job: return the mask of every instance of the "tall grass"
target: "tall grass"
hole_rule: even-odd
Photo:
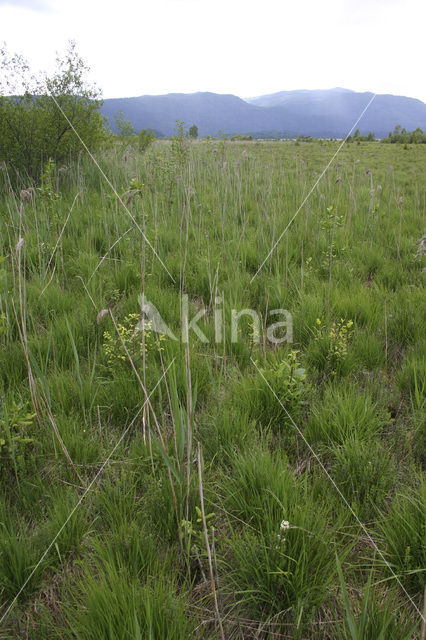
[[[120,195],[129,193],[133,179],[143,186],[124,209],[87,156],[57,174],[53,214],[36,189],[32,202],[22,202],[2,178],[0,198],[0,475],[3,490],[0,508],[0,560],[1,636],[35,638],[324,638],[414,638],[419,631],[424,587],[424,314],[424,257],[417,255],[417,242],[424,233],[425,199],[425,148],[370,143],[347,145],[254,280],[256,272],[337,146],[332,140],[309,143],[209,140],[194,143],[158,141],[144,154],[118,145],[100,153],[98,159]],[[178,340],[153,341],[125,325],[129,317],[139,321],[141,292],[152,302]],[[271,345],[265,337],[271,310],[280,308],[292,312],[294,345]],[[206,308],[199,326],[209,340],[202,343],[191,330],[187,344],[181,340],[181,294],[189,294],[190,317]],[[261,319],[257,343],[249,323],[242,322],[237,344],[230,339],[231,309],[256,309]],[[16,595],[92,479],[103,469],[18,600]],[[277,395],[351,506],[351,514],[300,437]],[[215,299],[221,297],[226,337],[215,344]],[[141,227],[173,278],[168,274],[140,232]],[[125,436],[104,468],[103,464],[124,432]],[[360,529],[359,520],[367,526],[370,538]]]

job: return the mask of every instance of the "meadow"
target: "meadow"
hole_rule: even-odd
[[[238,639],[294,639],[407,640],[421,637],[424,602],[426,484],[424,479],[426,355],[424,279],[426,265],[420,241],[425,232],[426,194],[426,146],[364,142],[345,145],[295,218],[297,210],[340,144],[336,142],[190,140],[179,134],[172,141],[156,141],[144,152],[119,142],[96,154],[96,163],[86,154],[64,166],[47,163],[41,181],[33,187],[22,177],[17,186],[3,166],[0,177],[0,638],[107,640]],[[293,342],[270,343],[267,332],[273,309],[287,309],[292,316]],[[141,322],[141,294],[154,305],[177,339],[156,333],[151,322]],[[204,343],[190,327],[182,336],[181,299],[188,294],[190,318],[207,309],[198,325],[208,340]],[[247,315],[240,319],[238,341],[231,340],[231,310],[253,309],[260,315],[260,330]],[[215,309],[220,306],[223,341],[216,341]]]

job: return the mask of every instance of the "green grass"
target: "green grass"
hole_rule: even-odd
[[[0,626],[0,638],[153,639],[222,638],[228,638],[361,639],[419,638],[424,592],[424,523],[425,380],[424,257],[417,255],[417,243],[425,231],[425,147],[370,143],[345,146],[330,169],[254,280],[253,276],[337,147],[338,142],[228,142],[214,140],[191,142],[182,155],[168,141],[158,141],[144,154],[117,146],[99,154],[98,160],[121,196],[134,178],[145,184],[141,195],[130,200],[127,207],[170,272],[171,278],[88,157],[56,175],[55,217],[37,190],[32,203],[22,203],[0,173],[0,333],[0,615],[14,605]],[[114,326],[139,313],[138,295],[143,291],[179,340],[146,340],[144,349],[140,334],[122,332],[127,354]],[[293,344],[270,345],[265,328],[278,319],[268,312],[286,308],[293,317]],[[190,330],[188,346],[181,341],[181,292],[189,295],[190,319],[203,307],[208,309],[198,326],[209,339],[205,344]],[[260,314],[259,342],[254,340],[249,317],[241,318],[238,343],[231,340],[231,311],[251,308]],[[84,498],[16,602],[15,596],[80,499]],[[225,341],[215,345],[215,301],[220,296],[225,328]],[[338,493],[324,471],[328,472],[342,494]],[[61,231],[78,192],[72,213]]]

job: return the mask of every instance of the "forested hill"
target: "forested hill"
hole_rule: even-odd
[[[361,93],[339,88],[327,90],[309,90],[285,91],[244,100],[234,95],[203,92],[189,94],[177,93],[156,96],[146,95],[138,97],[109,99],[104,100],[102,110],[114,130],[114,114],[122,111],[125,119],[130,121],[135,130],[150,128],[158,135],[168,136],[174,132],[176,119],[182,120],[188,125],[197,124],[200,136],[217,135],[218,131],[229,134],[254,134],[265,137],[306,135],[320,137],[342,137],[346,135],[373,95],[369,92]],[[391,95],[377,95],[358,125],[361,135],[373,131],[377,137],[385,137],[397,124],[411,131],[419,127],[426,131],[426,104],[417,99]]]

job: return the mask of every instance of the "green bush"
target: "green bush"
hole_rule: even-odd
[[[75,43],[71,42],[63,60],[58,59],[55,73],[45,81],[35,78],[31,73],[25,60],[19,56],[10,56],[4,48],[0,50],[0,163],[5,161],[12,182],[16,182],[19,175],[23,186],[28,187],[28,178],[39,179],[42,167],[52,157],[57,164],[68,162],[83,148],[79,136],[93,152],[104,138],[104,121],[99,111],[100,103],[98,90],[93,86],[88,85],[85,79],[87,68],[77,53]],[[75,133],[74,128],[78,133],[79,137]]]
[[[305,399],[306,381],[306,372],[299,360],[297,351],[293,350],[285,354],[278,352],[271,357],[263,366],[258,365],[254,373],[249,376],[242,378],[240,384],[235,388],[237,406],[244,407],[245,411],[255,420],[265,425],[270,425],[281,432],[283,436],[288,435],[289,441],[293,440],[295,435],[294,428],[291,423],[291,418],[296,419],[300,414]]]

